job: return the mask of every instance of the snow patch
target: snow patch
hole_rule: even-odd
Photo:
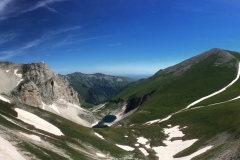
[[[186,134],[183,134],[183,132],[179,130],[179,126],[174,126],[176,127],[169,128],[165,128],[164,131],[165,134],[168,135],[167,141],[168,140],[169,142],[172,138],[177,137],[182,137]]]
[[[167,120],[171,118],[172,116],[173,115],[169,115],[169,116],[159,121],[159,123]]]
[[[205,152],[213,146],[206,147],[188,156],[179,158],[174,158],[173,156],[179,152],[189,147],[199,139],[185,140],[187,141],[177,140],[172,141],[170,140],[174,137],[182,137],[185,135],[180,131],[179,126],[176,126],[171,128],[166,128],[164,129],[164,133],[168,135],[168,137],[167,139],[162,142],[164,142],[166,146],[153,147],[152,149],[157,153],[156,156],[158,156],[160,160],[172,159],[172,160],[176,159],[177,160],[188,160],[196,156]]]
[[[7,73],[11,70],[6,70],[6,74]]]
[[[7,99],[1,95],[0,96],[0,100],[4,101],[5,102],[10,103],[10,100]]]
[[[42,109],[45,110],[46,104],[45,103],[41,101],[42,105]]]
[[[20,79],[17,84],[16,86],[18,86],[23,80],[24,79]]]
[[[167,120],[171,118],[173,114],[172,114],[167,117],[163,119],[158,119],[154,120],[144,123],[144,125],[150,125],[154,123],[159,123]]]
[[[98,121],[93,123],[92,122],[91,127],[92,127],[98,124],[100,122]]]
[[[118,147],[123,149],[124,150],[128,151],[132,151],[136,148],[133,148],[129,146],[116,144],[117,147],[118,145]]]
[[[214,146],[208,146],[206,147],[201,149],[188,156],[179,158],[176,158],[176,160],[188,160],[193,158],[205,152],[213,147]]]
[[[139,137],[138,139],[137,137],[137,142],[144,145],[148,142],[148,139],[147,139],[143,137]]]
[[[39,136],[33,135],[31,133],[31,135],[20,132],[19,133],[26,137],[36,141],[39,141],[40,143],[41,139]]]
[[[152,148],[150,146],[150,145],[151,144],[148,144],[144,146],[148,149]]]
[[[139,146],[141,144],[135,144],[135,146]]]
[[[63,134],[60,129],[59,129],[55,126],[51,124],[45,120],[31,113],[21,109],[17,108],[15,108],[15,110],[18,114],[18,117],[17,118],[25,122],[26,123],[33,125],[37,128],[45,131],[59,136],[63,135]]]
[[[102,154],[97,152],[96,154],[97,156],[102,158],[106,158],[106,155]]]
[[[18,69],[16,69],[15,68],[14,73],[17,77],[22,78],[22,74],[18,74],[17,71],[18,73]]]
[[[143,148],[139,148],[139,150],[145,155],[143,156],[148,156],[150,154]]]
[[[95,132],[94,134],[98,137],[104,140],[105,140],[103,136]]]
[[[154,123],[158,122],[162,119],[158,119],[150,121],[149,121],[143,124],[146,125],[150,125]]]
[[[22,157],[22,156],[17,150],[11,143],[4,139],[0,136],[0,159],[3,160],[24,160],[26,159]]]
[[[123,137],[127,138],[129,136],[126,135]]]
[[[60,112],[57,106],[53,103],[54,104],[49,105],[49,107],[59,114],[60,114]]]

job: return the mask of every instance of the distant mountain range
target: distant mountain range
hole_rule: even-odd
[[[6,62],[0,62],[0,68],[0,159],[19,160],[33,159],[86,160],[113,159],[119,160],[124,159],[165,160],[192,160],[238,160],[240,156],[240,106],[240,53],[221,49],[215,48],[170,67],[160,70],[151,77],[133,82],[127,78],[97,74],[87,75],[80,73],[75,73],[64,76],[60,76],[53,72],[45,63],[17,64]],[[85,99],[92,92],[95,103],[105,102],[90,109],[83,109],[81,99]],[[108,100],[105,96],[113,93],[112,91],[116,91],[114,96]],[[114,88],[121,88],[119,93]],[[73,88],[79,89],[77,93]],[[81,95],[79,100],[77,94]]]
[[[59,75],[62,77],[67,80],[70,84],[79,94],[79,99],[88,103],[96,105],[104,102],[124,88],[127,85],[132,82],[134,81],[128,77],[112,76],[99,73],[93,74],[84,74],[79,72],[75,72],[75,73],[64,75]]]

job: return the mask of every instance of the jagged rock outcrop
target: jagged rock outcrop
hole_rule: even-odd
[[[41,106],[42,102],[47,105],[50,105],[56,100],[62,99],[69,103],[79,105],[78,93],[70,86],[68,82],[60,77],[49,68],[44,62],[28,64],[17,65],[9,62],[3,62],[0,64],[1,70],[1,74],[3,78],[1,79],[10,79],[8,80],[2,80],[0,84],[5,86],[7,84],[13,83],[6,89],[2,90],[1,93],[12,94],[13,97],[23,103],[34,106]]]
[[[37,107],[41,105],[42,100],[40,92],[37,86],[34,82],[28,80],[23,82],[12,92],[12,93],[14,97],[20,101],[25,104],[31,105]]]

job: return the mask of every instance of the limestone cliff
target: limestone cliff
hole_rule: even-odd
[[[8,87],[1,91],[1,93],[10,94],[16,99],[23,103],[34,106],[39,107],[37,106],[42,106],[42,102],[47,105],[50,105],[56,100],[62,99],[69,103],[79,105],[78,94],[68,83],[68,82],[60,77],[54,72],[43,62],[37,63],[17,65],[12,63],[4,62],[0,64],[2,79],[9,79],[4,82],[0,82],[2,86],[8,85]]]

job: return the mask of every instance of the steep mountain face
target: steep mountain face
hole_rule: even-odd
[[[80,109],[80,105],[78,97],[78,93],[71,87],[67,81],[60,77],[47,66],[44,62],[28,64],[15,64],[7,62],[0,62],[0,71],[2,79],[0,83],[1,87],[0,93],[3,93],[11,97],[17,101],[32,106],[39,107],[57,114],[60,114],[64,117],[85,125],[89,125],[84,122],[77,114],[86,114]],[[70,113],[74,111],[76,113]],[[71,115],[74,114],[75,116]]]
[[[8,86],[7,82],[8,83],[13,83],[8,88],[1,91],[1,93],[5,92],[7,94],[11,94],[17,99],[21,102],[30,105],[38,107],[42,105],[41,101],[42,102],[48,105],[53,103],[52,102],[57,99],[63,99],[70,103],[74,104],[79,105],[79,101],[77,97],[77,92],[70,86],[69,86],[68,82],[61,78],[55,73],[44,63],[40,62],[41,63],[36,63],[20,65],[17,65],[9,63],[1,63],[0,66],[2,74],[2,77],[10,79],[6,82],[1,83],[1,85]],[[11,77],[15,77],[12,81]]]
[[[88,103],[95,104],[93,105],[99,104],[105,101],[117,93],[123,88],[130,83],[133,82],[130,78],[125,77],[113,76],[106,75],[98,73],[94,74],[85,74],[78,72],[77,72],[63,76],[66,80],[68,80],[70,84],[79,94],[79,98],[86,101]]]

